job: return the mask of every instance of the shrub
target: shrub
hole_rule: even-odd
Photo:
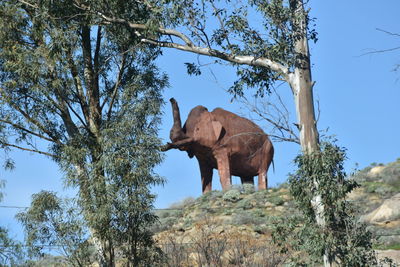
[[[236,225],[259,225],[264,223],[265,221],[266,220],[258,216],[254,212],[246,211],[241,211],[243,212],[238,212],[233,215],[231,219],[231,224]]]
[[[243,184],[242,189],[243,187],[243,193],[246,194],[251,194],[255,192],[255,188],[253,184]]]
[[[244,209],[244,210],[253,208],[253,205],[251,200],[249,199],[244,199],[239,201],[236,207],[239,208]]]
[[[271,196],[268,200],[268,201],[277,206],[283,205],[285,202],[282,198],[281,196],[277,195],[273,196]]]
[[[241,199],[240,192],[240,191],[236,189],[232,189],[227,191],[226,191],[223,196],[223,200],[230,202],[236,202],[240,200]]]

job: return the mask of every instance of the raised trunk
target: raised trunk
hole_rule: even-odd
[[[172,142],[176,142],[185,138],[186,138],[186,136],[183,131],[182,129],[181,122],[180,113],[178,105],[175,99],[173,98],[170,99],[170,100],[172,108],[174,122],[170,132],[170,138]]]

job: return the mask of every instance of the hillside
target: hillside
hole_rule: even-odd
[[[276,188],[271,188],[265,191],[254,192],[252,186],[239,186],[226,192],[212,191],[196,199],[189,198],[171,206],[169,210],[157,211],[161,222],[152,229],[156,232],[156,239],[167,255],[174,255],[170,260],[170,266],[190,266],[194,264],[206,264],[218,262],[223,266],[274,266],[279,265],[288,260],[288,254],[282,254],[271,243],[271,231],[276,223],[298,213],[294,202],[289,194],[288,185],[284,184]],[[374,234],[374,246],[381,257],[388,256],[400,262],[400,158],[397,161],[386,165],[374,164],[357,172],[353,177],[361,186],[355,190],[347,198],[354,204],[359,220],[367,224],[367,228]]]

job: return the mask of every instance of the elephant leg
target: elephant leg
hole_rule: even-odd
[[[273,159],[274,153],[274,149],[272,144],[270,140],[268,138],[263,145],[263,152],[264,158],[262,162],[258,177],[258,189],[261,190],[265,190],[268,186],[268,180],[267,173],[270,165]]]
[[[223,190],[229,190],[231,186],[231,180],[230,167],[228,154],[225,148],[220,150],[216,151],[215,150],[214,155],[217,161],[218,171],[220,178],[221,185]]]
[[[199,165],[201,174],[202,190],[202,192],[203,194],[212,190],[212,183],[213,169],[207,164],[201,161],[199,161]]]
[[[254,181],[253,176],[247,176],[249,177],[243,176],[239,177],[241,178],[241,183],[244,184],[250,184],[254,185]]]
[[[268,185],[267,176],[267,171],[262,171],[264,172],[259,173],[258,178],[258,190],[264,190],[266,189]]]

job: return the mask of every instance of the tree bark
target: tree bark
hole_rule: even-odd
[[[300,135],[300,143],[304,154],[311,154],[319,151],[319,136],[316,124],[313,95],[313,83],[311,73],[310,55],[308,43],[306,14],[304,8],[303,0],[291,0],[290,3],[292,9],[296,17],[294,25],[294,29],[298,29],[295,33],[297,36],[295,45],[296,55],[295,70],[289,82],[293,92]],[[324,216],[325,207],[322,201],[322,197],[320,194],[316,194],[312,199],[311,204],[314,210],[317,224],[322,228],[325,228],[326,224],[326,220]],[[330,267],[334,265],[328,251],[326,249],[323,257],[324,267]],[[318,191],[319,184],[317,180],[314,178],[313,182]]]

